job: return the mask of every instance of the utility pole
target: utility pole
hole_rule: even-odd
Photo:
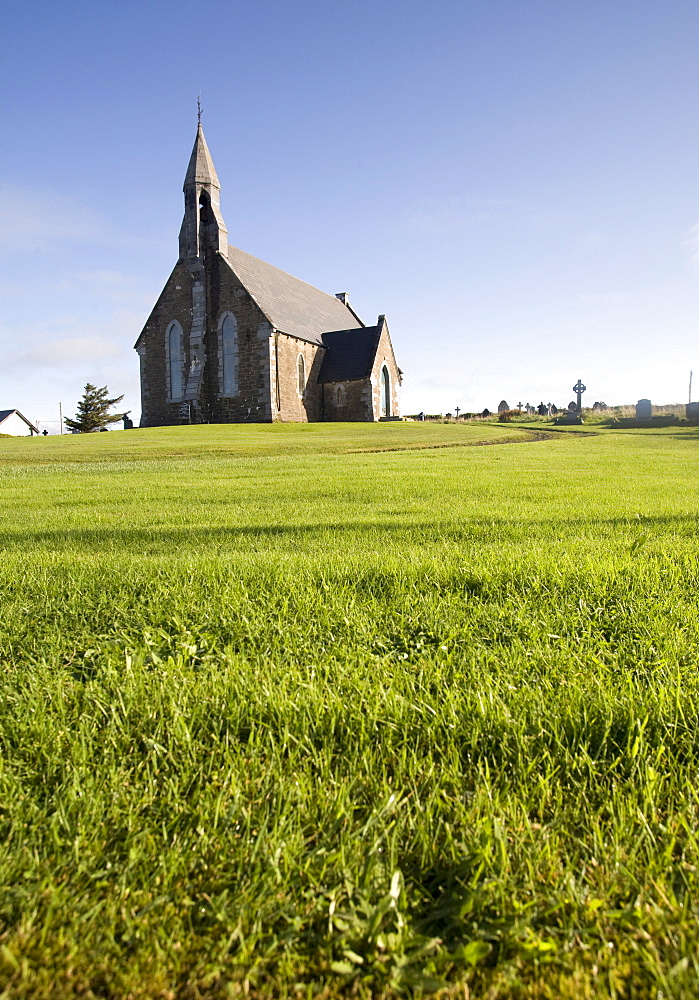
[[[691,405],[692,399],[692,382],[693,372],[694,371],[690,370],[689,387],[689,397],[688,401]]]
[[[59,407],[60,429],[60,434],[63,434],[63,425],[62,406],[62,402],[59,402]]]

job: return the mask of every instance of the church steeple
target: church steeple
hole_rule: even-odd
[[[207,249],[221,252],[226,256],[228,247],[227,229],[220,210],[220,183],[199,121],[195,141],[184,182],[185,211],[179,238],[180,259],[187,260],[203,257]]]

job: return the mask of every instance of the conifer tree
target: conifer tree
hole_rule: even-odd
[[[85,385],[84,395],[77,405],[76,419],[64,418],[64,422],[69,430],[81,433],[86,433],[99,430],[121,419],[121,414],[109,414],[109,409],[123,400],[123,395],[115,398],[108,398],[108,386],[97,388],[89,383]]]

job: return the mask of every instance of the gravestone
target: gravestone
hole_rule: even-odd
[[[689,402],[686,406],[685,410],[686,410],[685,414],[687,419],[699,419],[699,402]]]
[[[583,419],[578,406],[577,401],[573,400],[568,405],[567,409],[562,416],[558,416],[554,422],[558,425],[579,425],[583,423]],[[582,390],[584,392],[584,386]]]
[[[638,399],[636,406],[636,419],[641,420],[649,420],[652,416],[652,407],[650,399]]]

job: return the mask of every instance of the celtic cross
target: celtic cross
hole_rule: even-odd
[[[586,391],[586,387],[579,378],[577,382],[573,387],[573,391],[577,394],[577,411],[581,413],[581,399],[582,393]]]

